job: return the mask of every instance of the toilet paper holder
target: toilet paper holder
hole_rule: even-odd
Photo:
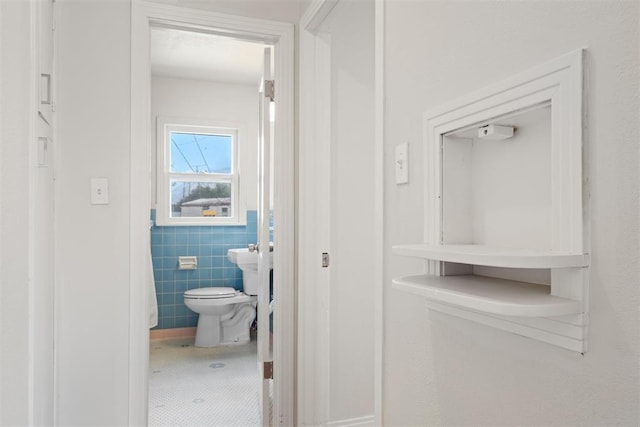
[[[178,269],[181,270],[193,270],[197,269],[197,257],[195,256],[179,256],[178,259]]]

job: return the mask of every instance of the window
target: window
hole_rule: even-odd
[[[185,120],[172,120],[158,118],[158,191],[157,220],[160,225],[172,225],[189,224],[193,225],[214,224],[236,224],[241,223],[242,214],[239,210],[238,147],[238,128],[207,123],[189,123]]]

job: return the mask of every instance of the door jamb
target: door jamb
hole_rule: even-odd
[[[279,195],[274,202],[274,213],[277,223],[274,233],[274,244],[279,249],[274,254],[274,294],[278,299],[278,308],[274,313],[274,328],[278,333],[274,340],[274,369],[278,374],[274,380],[274,424],[293,425],[294,403],[294,362],[295,293],[294,273],[295,261],[294,234],[295,230],[294,187],[294,27],[290,24],[159,4],[138,0],[133,0],[131,15],[131,103],[130,180],[130,228],[129,279],[130,283],[129,380],[129,425],[147,425],[149,335],[148,320],[147,289],[144,285],[149,278],[146,269],[137,267],[148,263],[149,249],[148,233],[150,201],[150,120],[149,25],[154,22],[172,23],[181,27],[197,29],[215,29],[215,33],[268,43],[275,45],[275,65],[278,75],[276,113],[279,120],[274,133],[279,143],[275,147],[275,174],[274,191]]]
[[[298,298],[299,302],[298,329],[298,425],[326,425],[329,420],[329,277],[328,272],[318,270],[321,253],[329,248],[328,230],[330,199],[327,170],[323,170],[321,162],[330,162],[329,149],[326,145],[326,130],[330,128],[330,43],[317,31],[324,20],[341,0],[314,0],[300,20],[300,83],[299,102],[300,108],[299,181],[299,247]],[[374,326],[374,425],[383,425],[384,307],[384,162],[384,0],[375,0],[375,64],[374,97],[375,103],[374,178],[374,258],[373,263],[375,280],[373,284],[375,321]]]
[[[299,182],[298,242],[300,250],[298,256],[299,269],[298,282],[299,313],[298,318],[298,425],[326,425],[329,420],[329,388],[330,357],[329,322],[329,270],[320,267],[320,254],[329,250],[330,246],[328,228],[330,204],[328,165],[330,161],[329,145],[326,141],[326,132],[330,128],[330,47],[328,41],[317,32],[318,27],[340,0],[316,0],[310,6],[300,22],[300,80],[299,103],[300,107]]]

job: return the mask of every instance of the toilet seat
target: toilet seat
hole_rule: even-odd
[[[217,299],[230,298],[236,296],[236,289],[229,287],[207,287],[205,288],[200,288],[188,290],[184,292],[184,298],[193,299]]]

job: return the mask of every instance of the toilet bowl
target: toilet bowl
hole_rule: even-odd
[[[221,345],[243,344],[250,341],[250,327],[256,316],[256,296],[248,295],[229,287],[209,287],[189,290],[184,293],[184,303],[190,309],[199,314],[196,332],[195,347],[211,347]]]

